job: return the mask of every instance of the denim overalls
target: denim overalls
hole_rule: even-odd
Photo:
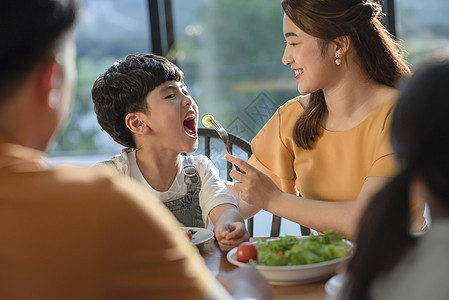
[[[201,188],[201,179],[192,163],[190,156],[185,156],[183,159],[184,180],[187,185],[187,194],[180,198],[164,202],[169,209],[182,224],[187,227],[196,227],[205,228],[202,216],[202,211],[199,202],[199,195]]]

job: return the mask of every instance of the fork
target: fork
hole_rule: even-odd
[[[226,150],[228,154],[232,154],[232,153],[229,147],[229,137],[227,132],[219,122],[214,119],[213,118],[210,122],[215,130],[216,130],[219,136],[225,144]]]
[[[232,155],[232,152],[229,147],[229,137],[227,132],[224,128],[219,122],[214,119],[213,119],[209,121],[218,134],[220,138],[221,138],[225,145],[227,153]],[[236,170],[242,173],[246,173],[241,170],[234,164]]]

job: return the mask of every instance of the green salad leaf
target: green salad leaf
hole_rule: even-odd
[[[297,265],[317,263],[344,257],[347,253],[347,244],[337,232],[333,231],[324,231],[323,235],[311,235],[307,238],[299,239],[293,236],[285,236],[281,237],[277,240],[264,240],[258,241],[255,245],[258,251],[258,265],[274,266]]]

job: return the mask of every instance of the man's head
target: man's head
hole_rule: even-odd
[[[72,26],[75,20],[76,10],[76,6],[74,1],[64,0],[59,1],[55,0],[36,1],[32,0],[26,1],[4,0],[0,2],[0,35],[1,39],[0,48],[0,94],[0,100],[3,100],[8,94],[13,92],[22,81],[24,77],[37,63],[55,56],[62,41],[64,35]]]
[[[92,91],[92,96],[98,121],[102,128],[117,142],[127,147],[136,148],[135,142],[132,131],[128,128],[125,121],[126,117],[129,113],[141,112],[145,112],[149,109],[147,103],[147,95],[163,83],[171,81],[183,83],[183,73],[178,67],[163,57],[151,54],[145,54],[141,55],[129,55],[124,61],[120,61],[114,64],[102,75],[95,82]]]
[[[0,5],[0,75],[0,134],[6,136],[11,141],[41,150],[45,149],[64,117],[69,111],[75,74],[74,61],[74,46],[71,40],[71,30],[74,25],[77,13],[77,2],[73,0],[2,0]],[[14,128],[10,121],[11,114],[21,113],[17,118],[16,123],[23,122]],[[39,116],[43,118],[47,122],[40,122]]]

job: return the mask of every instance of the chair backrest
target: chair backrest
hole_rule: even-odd
[[[220,138],[218,134],[214,129],[210,128],[199,128],[198,131],[199,136],[204,137],[204,154],[212,160],[211,150],[213,149],[211,141],[211,139],[218,139],[220,143],[222,143]],[[250,157],[252,153],[251,146],[249,142],[233,134],[228,133],[229,137],[229,148],[232,153],[233,149],[243,151],[247,155],[246,160]],[[280,235],[280,229],[281,219],[279,216],[273,215],[270,237],[276,237]],[[253,237],[254,229],[254,217],[247,220],[247,229],[251,237]],[[228,181],[233,181],[229,174],[233,167],[231,163],[227,162],[226,165],[226,176]],[[218,149],[225,151],[224,145]]]

